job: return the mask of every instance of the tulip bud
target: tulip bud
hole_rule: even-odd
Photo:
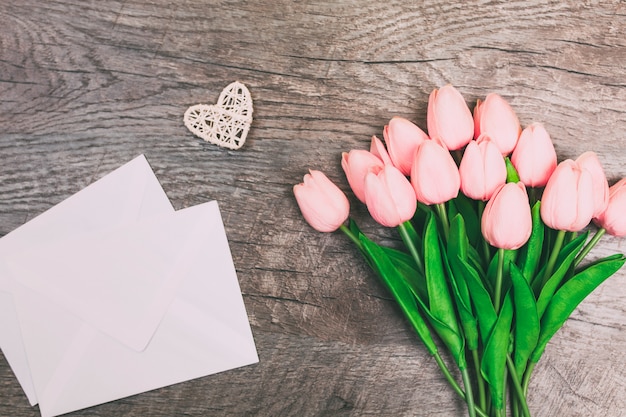
[[[598,225],[606,230],[611,235],[619,237],[626,237],[626,177],[609,188],[609,201],[606,209],[594,220]]]
[[[593,196],[594,210],[593,217],[599,216],[606,208],[609,198],[609,188],[607,179],[601,164],[597,156],[594,152],[589,151],[584,153],[577,158],[576,163],[582,168],[587,170],[591,175],[593,186]]]
[[[386,145],[392,162],[403,174],[409,176],[413,160],[417,147],[426,140],[428,140],[428,136],[416,125],[406,119],[399,117],[393,117],[388,124],[384,127],[383,134]]]
[[[460,181],[461,179],[460,189],[466,196],[476,200],[480,200],[484,201],[489,200],[497,188],[506,182],[507,172],[505,161],[496,145],[486,135],[482,135],[478,141],[471,141],[466,148],[459,167]]]
[[[293,187],[293,191],[298,204],[305,219],[315,230],[322,232],[331,232],[336,230],[347,220],[349,213],[349,203],[347,198],[341,190],[320,171],[310,170],[310,174],[304,175],[304,182]]]
[[[365,150],[351,150],[349,153],[343,152],[341,164],[350,185],[355,195],[361,202],[365,203],[365,194],[364,190],[365,178],[369,171],[378,172],[382,169],[384,165],[382,161],[373,154]]]
[[[457,196],[460,186],[460,178],[458,169],[454,160],[447,150],[432,140],[425,140],[418,148],[413,163],[411,171],[411,183],[414,189],[418,201],[428,205],[444,203]]]
[[[384,165],[392,164],[389,154],[381,140],[375,136],[372,136],[370,147],[370,152],[377,157],[382,161]]]
[[[451,85],[447,85],[439,89],[433,90],[429,97],[427,113],[427,121],[428,133],[431,138],[437,137],[445,144],[448,149],[453,150],[460,149],[469,143],[473,137],[474,129],[474,124],[472,115],[462,95]]]
[[[521,181],[528,187],[544,187],[557,165],[557,156],[551,139],[547,131],[541,124],[535,123],[525,128],[521,134],[511,157],[511,161],[516,169]]]
[[[477,138],[483,133],[487,133],[491,139],[498,147],[503,155],[507,155],[511,153],[515,147],[521,131],[519,119],[507,101],[505,101],[499,94],[492,93],[487,95],[484,101],[478,100],[474,112],[474,137]]]
[[[532,219],[530,206],[525,186],[520,182],[516,183],[509,183],[501,185],[494,193],[485,208],[481,221],[481,227],[482,233],[486,240],[493,246],[497,248],[512,250],[517,249],[524,245],[528,240],[530,236],[532,228]]]
[[[594,212],[593,189],[592,177],[588,170],[582,168],[575,162],[571,160],[565,160],[559,164],[549,179],[545,188],[541,202],[541,217],[545,224],[554,229],[575,232],[579,231],[588,225],[592,218]]]
[[[392,165],[387,165],[377,173],[371,172],[367,174],[365,181],[365,194],[366,204],[370,213],[375,220],[382,225],[388,227],[395,227],[412,218],[417,208],[417,203],[413,189],[409,181],[397,168]]]

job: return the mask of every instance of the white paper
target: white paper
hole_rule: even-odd
[[[39,402],[42,417],[54,416],[183,381],[258,362],[257,355],[217,203],[211,202],[175,212],[145,159],[139,157],[0,239],[0,312],[0,346],[31,403]]]

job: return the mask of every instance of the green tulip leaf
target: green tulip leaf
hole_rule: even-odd
[[[542,250],[542,256],[540,260],[540,265],[546,265],[551,254],[558,231],[549,227],[544,227],[544,242]]]
[[[480,223],[477,210],[475,206],[475,202],[464,195],[464,194],[460,193],[455,199],[451,200],[449,218],[452,219],[457,214],[462,215],[465,225],[466,234],[471,245],[476,246],[482,238]]]
[[[452,284],[459,315],[459,317],[465,338],[466,347],[470,350],[476,350],[478,347],[478,337],[479,339],[477,320],[473,313],[471,306],[465,303],[459,293],[458,287],[453,279]]]
[[[467,249],[467,260],[469,264],[473,266],[480,275],[481,276],[485,276],[486,274],[482,263],[483,261],[480,255],[474,246],[469,246]]]
[[[537,302],[537,309],[540,320],[541,319],[552,297],[570,269],[574,260],[586,241],[587,234],[583,234],[566,245],[563,248],[559,253],[557,260],[557,267],[555,271],[546,282],[544,286],[541,288]]]
[[[520,181],[520,178],[518,173],[516,169],[511,161],[509,157],[505,157],[505,166],[506,164],[507,177],[506,182],[509,183],[511,182],[516,183]]]
[[[447,249],[445,260],[450,262],[446,263],[452,268],[448,272],[453,274],[455,267],[449,264],[458,258],[467,260],[468,256],[468,250],[470,247],[468,237],[466,232],[464,219],[461,214],[458,214],[450,220],[450,225]],[[469,306],[471,302],[469,292],[463,279],[462,281],[457,281],[457,286],[460,291],[460,295],[464,303]],[[450,276],[458,276],[462,279],[462,274],[454,274]]]
[[[459,275],[463,276],[470,294],[476,315],[480,332],[481,340],[483,344],[487,343],[488,338],[492,331],[497,319],[497,315],[494,308],[490,294],[486,289],[478,272],[470,265],[462,259],[457,256],[455,264]]]
[[[612,256],[605,258],[585,268],[571,278],[555,293],[547,307],[544,315],[541,320],[541,330],[537,346],[531,356],[531,361],[538,362],[545,349],[546,345],[556,332],[560,329],[567,319],[579,304],[595,289],[603,282],[621,268],[626,260],[623,254],[617,254]]]
[[[434,316],[419,299],[417,299],[428,318],[431,325],[440,338],[448,348],[458,366],[461,370],[465,369],[467,366],[465,354],[465,340],[460,333],[457,323],[453,327]]]
[[[504,408],[505,400],[505,379],[506,359],[509,352],[510,340],[510,335],[513,313],[513,306],[511,300],[510,293],[506,293],[500,313],[485,346],[481,363],[481,372],[484,378],[490,386],[492,395],[492,404],[496,409],[501,410]]]
[[[424,263],[429,299],[429,308],[434,316],[447,323],[456,322],[444,270],[440,248],[438,231],[434,215],[430,215],[427,221],[424,231]]]
[[[464,220],[461,214],[457,214],[451,219],[448,242],[447,254],[442,251],[444,258],[444,264],[448,273],[451,278],[451,284],[455,298],[459,316],[466,340],[467,349],[474,350],[478,348],[478,333],[477,320],[472,310],[471,300],[468,288],[463,275],[463,271],[453,265],[457,258],[465,259],[467,256],[467,249],[469,246],[468,238],[466,233]]]
[[[563,263],[565,259],[569,257],[571,252],[576,252],[576,255],[584,245],[588,237],[589,233],[588,231],[572,239],[565,244],[562,249],[559,253],[557,260],[557,264]],[[566,236],[569,234],[567,232]]]
[[[425,278],[422,272],[418,270],[412,256],[404,252],[391,248],[383,246],[379,246],[386,254],[394,264],[400,273],[419,298],[425,301],[428,297]]]
[[[442,252],[440,246],[440,241],[435,217],[431,213],[427,220],[423,235],[424,251],[423,259],[428,292],[428,311],[437,322],[446,325],[441,329],[444,333],[439,335],[449,348],[459,367],[465,366],[464,357],[464,350],[465,344],[458,323],[449,289],[442,258]],[[437,324],[433,323],[433,327],[437,328]]]
[[[510,269],[512,282],[513,294],[513,301],[515,318],[514,331],[514,362],[517,374],[519,376],[523,375],[526,368],[527,362],[531,354],[536,347],[540,331],[540,323],[534,295],[527,280],[517,266],[513,264]]]
[[[404,314],[424,344],[431,355],[435,355],[438,350],[425,320],[420,314],[415,294],[405,280],[402,274],[388,254],[382,247],[372,241],[364,235],[360,233],[359,238],[365,254],[368,258],[373,268],[377,273],[393,296]]]
[[[423,204],[418,202],[417,208],[412,220],[417,230],[421,230],[425,227],[426,221],[429,215],[433,213],[433,210],[431,206]]]
[[[519,263],[522,274],[529,282],[533,282],[535,276],[537,272],[540,262],[544,240],[544,231],[545,227],[540,214],[540,200],[532,207],[532,229],[530,237],[520,256]]]

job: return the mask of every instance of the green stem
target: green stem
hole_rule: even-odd
[[[494,292],[494,308],[497,315],[500,311],[501,301],[501,296],[503,276],[504,263],[504,259],[505,255],[504,249],[499,248],[497,253],[498,259],[498,264],[496,274],[496,280]]]
[[[507,365],[515,393],[517,396],[519,404],[521,407],[522,415],[525,417],[531,417],[526,398],[525,394],[523,390],[512,359],[510,355],[507,355],[506,359],[507,361]]]
[[[456,393],[466,402],[466,397],[465,393],[451,374],[449,370],[438,353],[434,353],[434,357],[445,378]],[[483,409],[475,405],[473,407],[475,413],[481,417],[489,417],[483,410]]]
[[[443,228],[444,236],[444,240],[447,242],[448,237],[449,233],[449,222],[445,205],[445,203],[435,204],[436,211],[441,221]]]
[[[358,237],[346,226],[343,224],[338,228],[356,244],[358,248],[362,250],[362,244]]]
[[[531,361],[528,365],[523,378],[522,384],[522,388],[524,396],[526,396],[528,392],[529,383],[531,375],[536,364],[537,363]]]
[[[598,242],[605,233],[607,229],[600,228],[595,234],[591,240],[590,240],[576,257],[573,263],[573,268],[576,268],[578,265],[590,251]]]
[[[519,402],[515,400],[515,395],[514,393],[510,393],[511,399],[511,413],[512,417],[520,417]]]
[[[419,271],[424,271],[423,263],[420,255],[407,229],[410,225],[408,220],[407,222],[401,224],[397,227],[401,237],[404,243],[407,247],[413,258],[417,266]]]
[[[478,393],[478,399],[480,408],[484,410],[486,407],[487,402],[486,400],[484,380],[481,373],[480,368],[480,361],[477,349],[472,349],[471,352],[473,358],[475,374],[476,374],[476,378]]]
[[[475,417],[476,413],[474,400],[472,387],[471,382],[467,368],[463,368],[461,371],[463,382],[465,389],[466,397],[466,401],[468,409],[468,413],[469,417]]]
[[[557,234],[553,248],[550,256],[547,263],[546,268],[543,275],[541,283],[541,289],[551,276],[555,266],[557,258],[563,244],[564,239],[566,232],[560,229]]]
[[[438,353],[434,353],[434,357],[437,363],[444,375],[444,376],[455,392],[461,397],[465,400],[465,392],[461,388],[454,378]]]

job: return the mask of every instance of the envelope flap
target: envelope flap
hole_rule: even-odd
[[[209,245],[210,229],[220,219],[216,203],[212,202],[173,213],[152,217],[148,220],[88,235],[68,238],[32,245],[29,250],[16,254],[6,263],[21,284],[47,297],[53,302],[65,308],[97,329],[113,337],[134,350],[141,351],[146,347],[175,296],[176,290],[187,273],[189,261],[201,249]]]
[[[117,225],[135,222],[140,218],[167,212],[172,212],[173,208],[144,156],[141,155],[110,173],[16,229],[0,239],[0,259],[10,257],[12,253],[28,250],[34,242],[52,244],[61,236],[78,236],[106,230]]]

